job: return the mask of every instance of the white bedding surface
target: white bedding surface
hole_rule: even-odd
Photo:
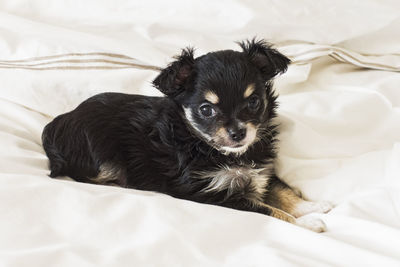
[[[353,5],[346,1],[257,1],[137,1],[47,1],[9,0],[0,3],[0,266],[324,266],[400,266],[400,15],[398,2],[366,0]],[[239,49],[233,42],[256,35],[269,40],[294,60],[288,72],[277,79],[276,87],[280,95],[281,140],[277,165],[278,174],[291,185],[300,189],[308,199],[332,201],[336,206],[329,214],[317,215],[327,223],[328,232],[319,234],[263,215],[179,200],[157,193],[78,183],[64,179],[51,179],[40,138],[43,127],[55,116],[72,109],[89,96],[106,91],[160,95],[149,83],[157,74],[156,68],[165,66],[182,46],[195,45],[197,55],[216,49]]]

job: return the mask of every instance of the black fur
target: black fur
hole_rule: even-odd
[[[275,76],[281,73],[286,72],[290,60],[276,50],[272,48],[272,46],[263,40],[259,40],[253,39],[254,40],[240,42],[239,44],[245,53],[250,57],[252,62],[259,68],[262,74],[266,80],[270,79]]]
[[[274,76],[285,71],[290,61],[264,41],[253,40],[241,43],[242,52],[227,50],[210,53],[194,59],[193,49],[185,49],[179,57],[160,73],[153,83],[167,97],[153,97],[115,93],[103,93],[92,97],[80,104],[75,110],[57,117],[44,128],[42,139],[44,148],[50,161],[50,177],[67,176],[81,182],[96,183],[96,178],[102,165],[110,164],[123,173],[112,182],[124,187],[161,192],[179,198],[268,214],[272,212],[268,208],[251,204],[248,196],[254,193],[254,186],[249,183],[242,185],[241,190],[228,194],[227,190],[209,192],[204,190],[209,184],[211,179],[198,179],[196,173],[216,170],[222,166],[248,166],[260,168],[274,159],[277,128],[271,121],[276,115],[277,104],[271,80]],[[238,121],[254,123],[261,126],[265,134],[242,154],[224,153],[218,149],[218,145],[207,141],[195,131],[188,121],[183,108],[190,109],[193,113],[193,120],[200,130],[212,134],[216,125],[224,126],[237,125]],[[203,118],[197,113],[199,104],[204,102],[204,90],[212,89],[220,97],[220,103],[214,107],[218,112],[218,116],[208,119]],[[247,108],[247,100],[243,98],[243,92],[248,84],[254,84],[256,93],[262,101],[258,110],[250,112]],[[272,181],[279,179],[272,173],[270,179]]]

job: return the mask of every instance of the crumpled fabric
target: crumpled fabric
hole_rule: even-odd
[[[400,34],[400,4],[395,1],[366,1],[351,3],[347,1],[215,1],[112,1],[96,0],[59,2],[49,1],[6,0],[0,4],[0,266],[310,266],[400,266],[400,90]],[[51,180],[40,138],[43,127],[57,115],[71,110],[88,97],[106,91],[154,95],[162,95],[150,85],[160,69],[166,66],[183,46],[196,46],[196,55],[219,49],[240,49],[234,42],[255,37],[267,39],[293,60],[288,72],[274,80],[279,95],[280,146],[276,165],[279,176],[310,200],[329,200],[337,206],[327,214],[312,214],[326,221],[328,232],[318,234],[267,216],[181,200],[157,193],[73,182],[67,178]]]

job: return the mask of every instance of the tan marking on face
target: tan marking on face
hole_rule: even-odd
[[[249,122],[250,123],[246,123],[246,127],[247,131],[246,132],[246,136],[244,140],[241,142],[243,142],[250,145],[251,144],[255,141],[257,133],[257,128],[254,124]]]
[[[214,104],[218,104],[219,100],[219,98],[215,93],[211,91],[207,91],[205,94],[205,99],[211,103]]]
[[[227,131],[225,127],[220,127],[216,132],[216,134],[215,134],[218,138],[226,140],[230,139],[229,138],[229,136]]]
[[[244,93],[244,98],[247,98],[254,92],[255,88],[255,84],[252,84],[248,85]]]

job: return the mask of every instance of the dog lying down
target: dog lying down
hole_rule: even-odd
[[[50,162],[50,177],[68,176],[80,182],[110,185],[160,192],[178,198],[265,214],[319,232],[327,230],[324,222],[317,218],[302,215],[314,212],[328,212],[332,207],[331,203],[306,201],[275,175],[274,167],[276,136],[279,131],[275,122],[277,103],[272,81],[275,76],[286,71],[290,60],[262,40],[254,40],[240,42],[241,52],[229,50],[217,51],[195,58],[193,49],[187,48],[157,76],[153,83],[166,97],[154,97],[116,93],[102,93],[89,98],[72,111],[57,117],[45,127],[42,136],[43,145]]]

